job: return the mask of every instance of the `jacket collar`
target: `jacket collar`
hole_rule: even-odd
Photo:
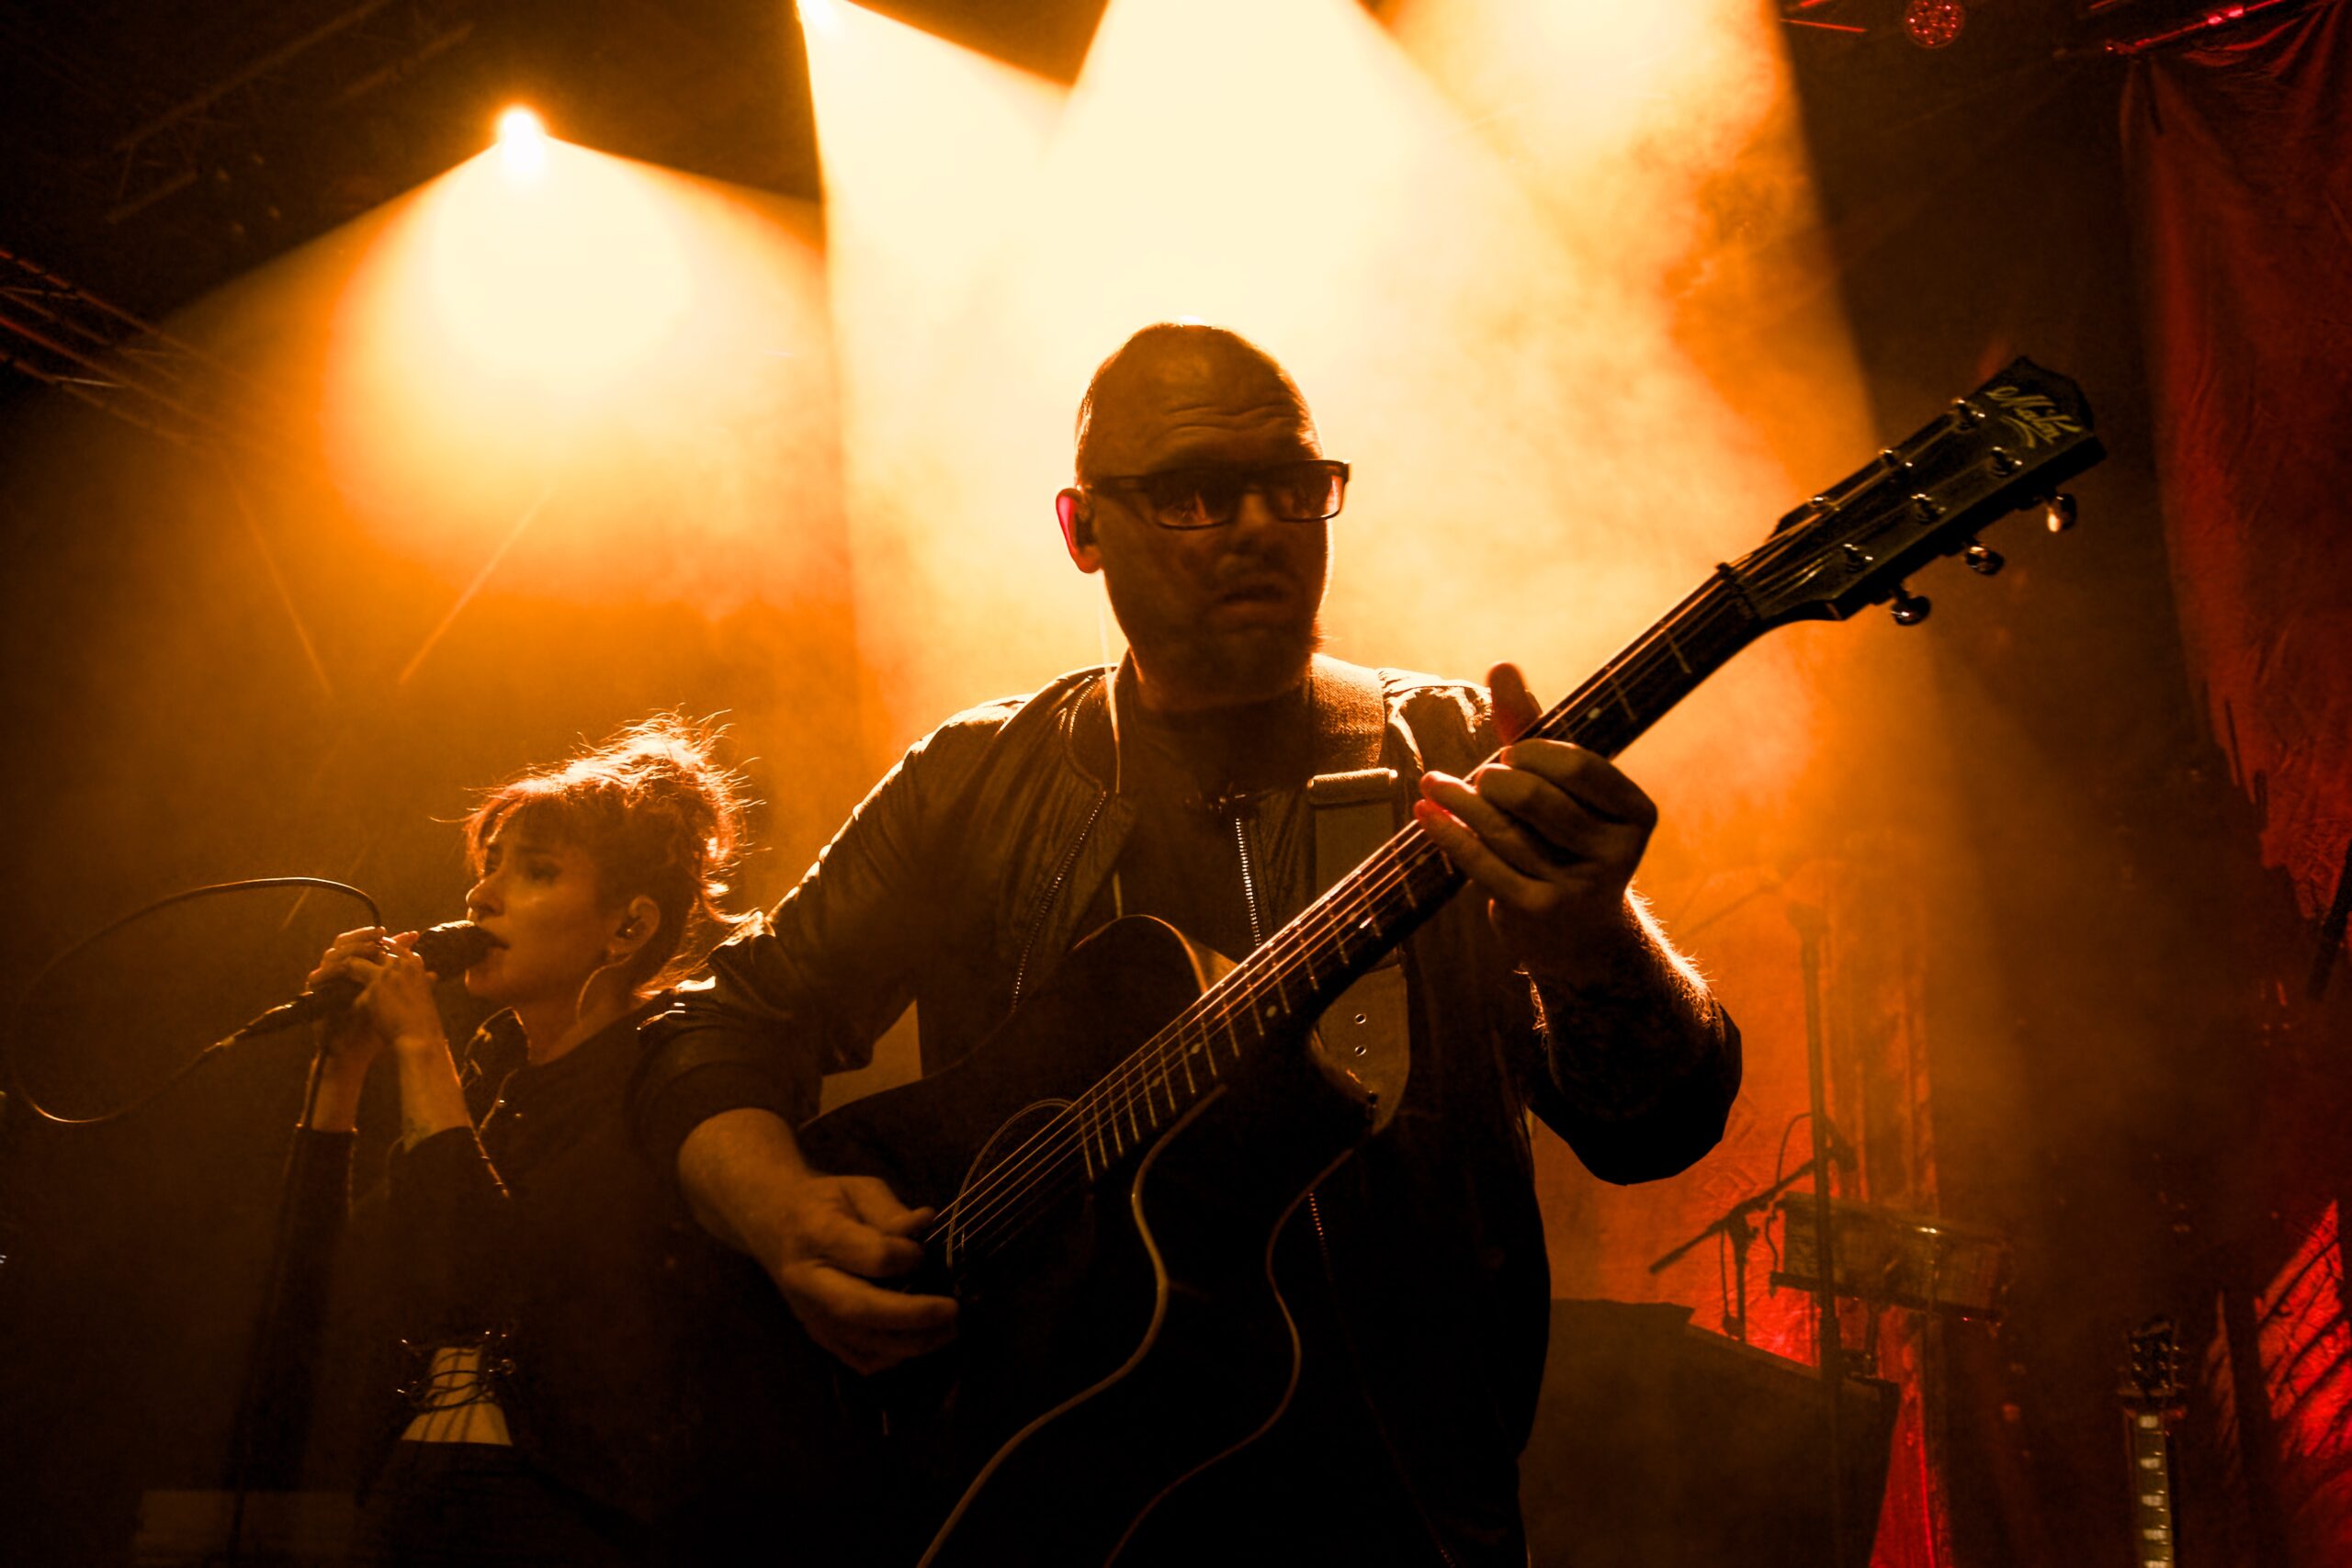
[[[1120,734],[1131,731],[1141,694],[1131,651],[1116,665],[1086,671],[1066,723],[1066,750],[1071,765],[1098,789],[1122,795]],[[1336,754],[1318,757],[1318,772],[1345,771],[1370,765],[1350,754],[1369,744],[1375,758],[1384,724],[1379,679],[1373,671],[1317,654],[1314,656],[1306,678],[1320,753],[1329,750]],[[1368,713],[1351,711],[1369,702]],[[1370,725],[1369,736],[1353,734]]]

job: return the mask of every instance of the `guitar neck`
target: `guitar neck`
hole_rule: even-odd
[[[2133,1562],[2143,1568],[2167,1568],[2176,1562],[2171,1436],[2164,1414],[2154,1410],[2127,1411],[2127,1428],[2133,1496],[2132,1516]]]
[[[1201,1027],[1241,1040],[1261,1039],[1295,1013],[1313,1017],[1441,908],[1464,880],[1426,835],[1407,828],[1293,920],[1204,997]],[[1545,715],[1528,733],[1532,738],[1566,741],[1612,758],[1754,639],[1763,628],[1746,603],[1732,570],[1726,567]]]
[[[1767,628],[1749,605],[1736,570],[1725,565],[1666,616],[1544,716],[1530,733],[1535,738],[1568,741],[1607,757],[1614,757]]]

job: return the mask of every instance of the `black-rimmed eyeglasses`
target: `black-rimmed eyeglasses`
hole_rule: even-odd
[[[1262,464],[1213,465],[1172,468],[1150,474],[1101,477],[1080,486],[1136,496],[1143,514],[1159,526],[1173,529],[1197,529],[1226,525],[1237,517],[1242,497],[1253,491],[1261,495],[1270,513],[1280,521],[1304,523],[1328,520],[1340,512],[1351,468],[1348,463],[1317,459]]]

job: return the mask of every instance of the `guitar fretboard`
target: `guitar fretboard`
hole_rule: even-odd
[[[2168,1568],[2176,1562],[2170,1437],[2164,1414],[2151,1410],[2133,1410],[2126,1413],[2133,1501],[2133,1561],[2143,1568]]]

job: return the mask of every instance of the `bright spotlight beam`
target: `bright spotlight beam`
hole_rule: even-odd
[[[503,111],[497,121],[496,137],[501,164],[509,176],[519,183],[536,181],[544,175],[548,158],[548,135],[539,117],[526,107],[515,106]]]
[[[799,604],[834,594],[840,546],[839,440],[820,227],[812,207],[682,176],[547,138],[544,172],[525,190],[503,168],[503,144],[459,166],[404,201],[373,230],[365,261],[341,288],[325,414],[333,470],[370,529],[474,598],[519,583],[549,601],[685,604],[715,616],[755,601]]]
[[[1069,569],[1041,508],[1067,470],[1069,406],[1088,358],[1041,382],[1006,370],[1030,362],[1034,343],[997,341],[987,329],[999,269],[1024,263],[1045,154],[1068,95],[1062,87],[869,10],[828,0],[801,0],[824,181],[827,258],[835,342],[842,355],[842,420],[851,547],[863,564],[855,578],[861,657],[876,675],[872,742],[891,755],[942,713],[967,705],[976,690],[1015,689],[1099,651],[1090,584]]]

